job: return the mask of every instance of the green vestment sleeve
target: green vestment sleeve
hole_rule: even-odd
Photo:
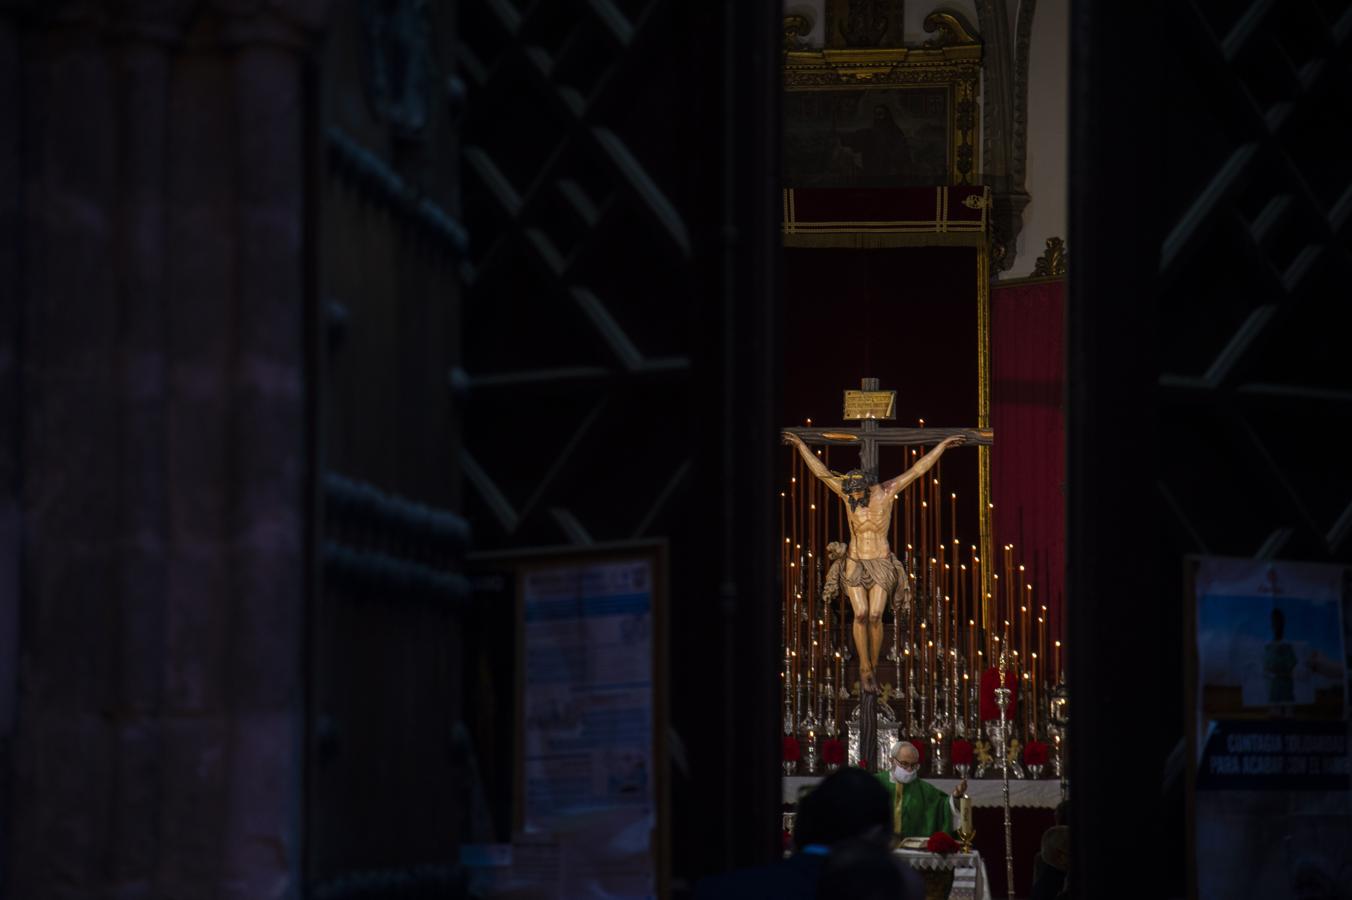
[[[928,837],[938,831],[951,833],[951,812],[948,795],[919,778],[909,784],[902,786],[901,837]],[[888,790],[890,807],[895,811],[897,785],[887,773],[880,772],[875,774]]]

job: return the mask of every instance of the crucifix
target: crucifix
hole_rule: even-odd
[[[882,615],[889,598],[899,603],[909,588],[908,575],[886,538],[895,498],[911,483],[925,474],[948,448],[964,443],[987,445],[994,443],[991,429],[937,428],[883,428],[878,421],[895,419],[895,391],[880,391],[877,378],[864,378],[860,390],[845,391],[844,418],[861,422],[859,427],[834,429],[788,428],[782,432],[785,441],[796,446],[808,469],[847,505],[850,536],[841,582],[854,612],[853,638],[860,660],[861,706],[861,752],[870,765],[874,763],[876,736],[876,698],[879,691],[875,671],[882,643]],[[878,448],[883,445],[938,445],[909,468],[889,481],[879,483]],[[830,471],[808,445],[857,445],[860,451],[860,468],[844,474]]]

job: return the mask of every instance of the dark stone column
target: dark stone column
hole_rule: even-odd
[[[0,779],[0,861],[7,858],[10,810],[10,781],[11,745],[15,722],[18,677],[20,568],[19,427],[20,305],[17,301],[20,283],[20,95],[19,84],[20,62],[17,26],[4,10],[0,10],[0,771],[6,776]]]
[[[12,771],[6,897],[296,897],[300,890],[304,619],[307,552],[306,353],[306,55],[328,11],[326,2],[178,3],[53,4],[17,23],[0,12],[0,294],[19,303],[0,302],[0,596],[19,598],[21,672]],[[6,746],[13,674],[0,663],[0,753]],[[0,653],[9,660],[17,610],[0,599]]]
[[[19,374],[20,306],[17,301],[20,285],[20,94],[19,85],[20,63],[17,26],[0,11],[0,299],[0,392],[0,746],[7,747],[14,725],[18,649],[19,533]]]
[[[118,259],[114,272],[118,317],[117,379],[119,428],[117,452],[117,560],[118,630],[111,636],[118,644],[117,701],[109,723],[114,732],[110,877],[122,897],[152,896],[160,844],[159,806],[162,735],[160,715],[164,692],[166,497],[165,475],[166,325],[165,245],[166,235],[164,174],[168,144],[169,55],[178,36],[176,22],[162,12],[123,20],[110,47],[120,125],[117,136],[117,174],[120,200],[115,238]]]
[[[176,56],[170,77],[166,278],[168,286],[166,448],[168,534],[166,635],[164,649],[163,768],[159,815],[163,831],[157,886],[170,896],[205,897],[218,878],[224,823],[223,799],[228,785],[228,653],[249,651],[230,647],[233,580],[228,557],[227,514],[231,480],[230,451],[233,440],[230,374],[237,321],[233,307],[236,294],[235,135],[229,57],[216,46],[196,47]]]
[[[19,722],[15,743],[11,896],[82,897],[99,880],[110,837],[111,737],[106,718],[116,698],[117,598],[115,563],[118,423],[116,385],[116,308],[112,270],[116,224],[116,107],[110,63],[95,19],[82,19],[29,30],[23,37],[23,228],[21,456],[23,524]]]
[[[233,644],[252,649],[248,654],[231,654],[228,663],[232,724],[228,749],[233,777],[224,801],[223,867],[230,897],[266,897],[278,881],[298,877],[301,845],[298,830],[302,801],[303,601],[305,586],[305,444],[304,149],[305,107],[297,35],[281,28],[261,29],[255,25],[235,51],[231,76],[239,135],[233,154],[237,178],[237,327],[231,377],[234,396],[231,477],[235,487],[228,511],[228,528]]]

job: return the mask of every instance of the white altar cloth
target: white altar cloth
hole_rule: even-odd
[[[1012,807],[1030,807],[1054,809],[1061,801],[1061,785],[1059,779],[1019,780],[1010,778],[1010,798]],[[1002,783],[1001,779],[968,779],[968,792],[974,807],[1003,807]],[[797,803],[800,791],[813,786],[824,776],[788,776],[783,778],[783,803]],[[959,779],[941,778],[924,778],[934,787],[950,795],[958,783]]]
[[[954,871],[954,879],[948,900],[992,900],[983,858],[977,852],[942,855],[923,851],[898,849],[894,851],[911,867],[918,870],[931,870],[950,869]]]

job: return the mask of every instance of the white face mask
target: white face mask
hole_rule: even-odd
[[[907,770],[899,766],[894,766],[891,774],[894,780],[902,784],[908,784],[915,780],[918,773],[918,769]]]

